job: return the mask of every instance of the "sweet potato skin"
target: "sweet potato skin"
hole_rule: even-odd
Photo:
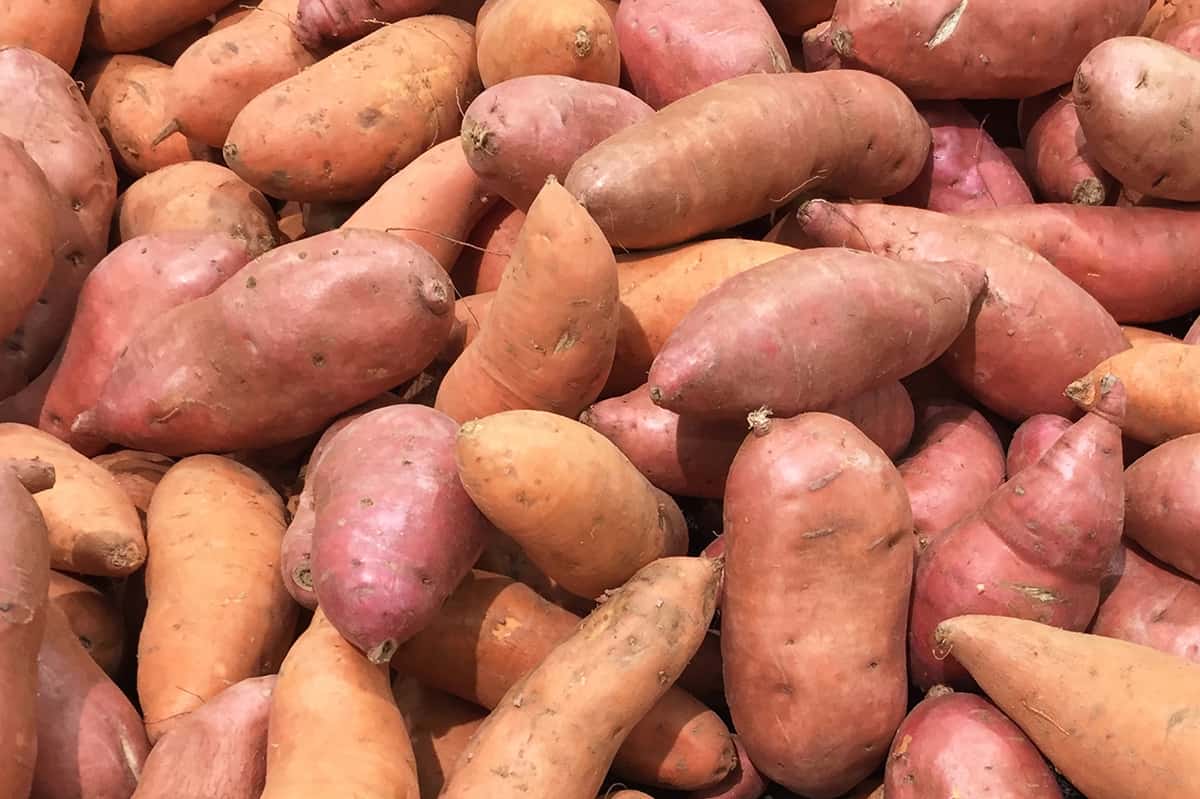
[[[219,11],[227,5],[227,0],[184,0],[167,5],[150,0],[101,0],[93,5],[87,24],[85,41],[93,49],[113,53],[126,53],[141,50],[151,46],[172,34]]]
[[[1131,465],[1126,472],[1125,535],[1156,557],[1196,579],[1200,579],[1200,544],[1197,540],[1192,522],[1200,508],[1192,488],[1200,474],[1200,434],[1191,434],[1159,445]]]
[[[1037,414],[1024,421],[1014,432],[1006,457],[1006,475],[1012,477],[1039,460],[1073,423],[1069,419],[1053,414]]]
[[[454,136],[461,122],[461,109],[479,92],[472,25],[453,18],[430,15],[394,23],[320,61],[317,65],[267,89],[247,103],[234,120],[223,148],[225,162],[247,182],[272,196],[299,201],[347,201],[367,198],[392,175],[430,147]]]
[[[410,243],[377,231],[344,229],[286,245],[252,262],[211,294],[168,311],[141,329],[117,363],[97,405],[93,422],[96,432],[130,445],[170,455],[260,448],[291,441],[319,430],[330,418],[418,374],[440,351],[452,323],[452,289],[448,277],[426,252]],[[187,388],[177,385],[171,375],[176,368],[188,369]],[[334,333],[327,322],[335,316],[340,320]],[[355,316],[343,317],[346,307],[357,308]]]
[[[1057,89],[1043,95],[1022,100],[1021,113],[1033,116],[1024,135],[1028,168],[1042,201],[1086,205],[1104,205],[1111,194],[1115,194],[1116,182],[1093,157],[1084,136],[1069,92]]]
[[[485,90],[467,108],[462,122],[461,145],[471,166],[486,186],[519,210],[527,211],[549,176],[565,179],[576,159],[615,132],[651,116],[654,110],[638,97],[618,87],[557,75],[533,75],[514,78]]]
[[[832,40],[845,68],[868,70],[890,79],[915,99],[1022,98],[1045,92],[1070,80],[1074,70],[1091,48],[1108,38],[1135,32],[1146,10],[1145,0],[1073,0],[1050,14],[1035,2],[1019,6],[1001,2],[972,3],[969,9],[956,0],[940,0],[915,6],[894,5],[876,0],[839,0],[832,19]],[[1038,43],[1034,48],[1010,46],[1016,41]]]
[[[1080,127],[1096,160],[1126,188],[1157,198],[1190,202],[1200,200],[1200,172],[1195,165],[1200,157],[1200,149],[1187,134],[1170,138],[1153,136],[1152,131],[1187,130],[1196,123],[1194,108],[1200,100],[1200,65],[1193,57],[1172,46],[1145,37],[1123,36],[1100,43],[1084,58],[1075,75],[1072,93]]]
[[[843,196],[880,197],[900,191],[914,180],[925,163],[930,144],[929,127],[899,90],[879,77],[855,71],[835,70],[813,74],[747,75],[710,86],[613,135],[577,160],[564,185],[582,201],[614,246],[638,249],[668,246],[761,216],[791,201],[801,192],[823,192]],[[710,118],[758,118],[753,127],[712,126]],[[778,150],[792,154],[784,161],[760,158],[761,153]]]
[[[731,468],[724,505],[726,577],[722,602],[722,648],[727,698],[742,743],[760,772],[789,789],[815,799],[832,799],[853,787],[878,767],[907,706],[904,633],[913,564],[912,515],[901,477],[886,456],[848,422],[825,413],[809,413],[790,419],[771,420],[745,441]],[[840,673],[869,675],[869,679],[819,680],[812,675],[835,669]],[[805,591],[794,590],[798,574],[803,574]]]
[[[491,292],[497,289],[504,270],[508,264],[525,217],[523,212],[504,203],[497,203],[476,224],[453,269],[453,275],[458,292],[465,298],[477,294]]]
[[[1123,640],[1172,654],[1200,664],[1200,584],[1149,556],[1134,546],[1122,546],[1108,579],[1111,583],[1107,595],[1103,597],[1089,631],[1093,634]]]
[[[421,799],[436,799],[462,753],[488,713],[478,706],[453,696],[422,685],[414,679],[398,675],[393,680],[393,694],[404,718],[413,747],[417,765]]]
[[[154,453],[131,450],[117,450],[94,457],[94,462],[105,467],[114,477],[134,506],[143,515],[147,512],[154,491],[161,479],[174,463],[171,458]]]
[[[1145,328],[1128,325],[1122,325],[1122,332],[1132,348],[1157,343],[1173,343],[1180,340],[1176,337]]]
[[[737,418],[763,407],[782,417],[823,409],[911,373],[936,360],[964,329],[973,302],[985,284],[983,269],[973,264],[904,265],[883,257],[836,248],[817,248],[788,255],[732,277],[701,299],[676,328],[655,359],[649,374],[650,396],[657,404],[681,414]],[[757,309],[752,323],[736,324],[751,305]],[[854,301],[860,312],[849,318],[839,309]],[[852,348],[839,345],[847,340],[858,344]]]
[[[428,13],[439,5],[439,0],[301,0],[296,13],[295,34],[298,40],[311,49],[319,48],[327,41],[337,45],[348,43],[376,31],[383,24]]]
[[[18,0],[4,0],[0,5],[0,46],[24,47],[42,54],[64,70],[69,72],[73,69],[81,47],[85,26],[91,6],[90,0],[53,0],[47,3],[32,4]]]
[[[46,285],[54,266],[55,224],[55,210],[49,186],[39,166],[29,157],[21,143],[0,134],[0,179],[5,187],[4,196],[0,203],[0,237],[6,244],[0,267],[0,277],[6,288],[0,299],[0,338],[6,338],[18,328],[26,314]],[[0,383],[0,394],[15,393],[21,386],[6,386]]]
[[[612,18],[603,4],[594,0],[562,0],[549,6],[534,0],[488,0],[478,13],[476,37],[480,75],[486,88],[516,77],[540,74],[556,74],[616,86],[620,77],[620,52]]]
[[[49,586],[49,602],[61,611],[84,648],[98,665],[111,677],[115,677],[121,665],[125,638],[125,626],[121,614],[112,601],[97,589],[56,571],[51,571]]]
[[[682,2],[675,0],[627,0],[619,5],[615,20],[617,37],[621,46],[623,61],[636,94],[657,109],[722,80],[749,74],[791,72],[792,66],[788,51],[770,17],[760,3],[753,0]]]

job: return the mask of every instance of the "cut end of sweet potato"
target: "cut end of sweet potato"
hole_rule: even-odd
[[[463,120],[460,136],[466,153],[469,158],[482,154],[488,156],[496,156],[497,150],[491,132],[485,124],[468,117]]]
[[[1089,377],[1085,377],[1071,383],[1065,391],[1065,395],[1073,401],[1077,406],[1086,411],[1094,407],[1097,400],[1097,384]]]
[[[311,572],[311,567],[307,562],[292,570],[291,576],[294,584],[301,590],[307,592],[313,592],[313,584]]]
[[[1081,205],[1099,206],[1104,204],[1106,199],[1106,191],[1101,181],[1094,177],[1089,177],[1078,182],[1072,190],[1071,200],[1072,204]]]
[[[378,664],[383,664],[390,663],[398,648],[397,642],[393,639],[386,639],[371,649],[367,654],[368,659],[371,663]]]

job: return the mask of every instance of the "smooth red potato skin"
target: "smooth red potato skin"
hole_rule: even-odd
[[[615,20],[616,34],[621,47],[623,62],[636,94],[656,110],[718,82],[743,75],[761,73],[788,73],[792,67],[787,49],[769,15],[758,0],[626,0],[619,5]]]
[[[1032,179],[1043,201],[1093,205],[1104,205],[1110,195],[1115,194],[1116,182],[1091,155],[1068,90],[1056,89],[1046,95],[1024,99],[1020,109],[1034,117],[1024,135],[1027,164]]]
[[[50,278],[54,264],[55,226],[55,209],[50,187],[37,163],[31,159],[20,142],[0,134],[0,180],[5,188],[0,204],[0,240],[4,241],[4,251],[0,263],[0,278],[6,288],[0,298],[0,338],[6,338],[16,330]],[[0,395],[15,393],[21,386],[6,386],[0,382]]]
[[[1095,618],[1089,631],[1094,634],[1123,640],[1160,650],[1200,664],[1200,584],[1131,546],[1123,546],[1114,563],[1108,592],[1102,599]]]
[[[428,13],[439,5],[440,0],[300,0],[294,28],[296,37],[309,49],[317,49],[327,42],[336,45],[344,45],[378,30],[381,25]]]
[[[1156,447],[1129,467],[1126,473],[1125,535],[1155,557],[1196,579],[1200,579],[1200,538],[1196,536],[1194,520],[1200,517],[1200,499],[1193,490],[1200,475],[1200,433],[1174,439]]]
[[[1012,477],[1039,460],[1073,423],[1069,419],[1053,414],[1036,414],[1018,426],[1012,437],[1006,457],[1006,475]]]

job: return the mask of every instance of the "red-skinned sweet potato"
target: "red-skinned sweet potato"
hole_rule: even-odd
[[[1090,205],[1105,205],[1110,194],[1115,194],[1116,182],[1093,157],[1082,132],[1069,89],[1064,87],[1038,96],[1024,99],[1021,103],[1022,130],[1028,169],[1040,196],[1044,201]]]
[[[679,414],[736,418],[764,407],[780,417],[826,408],[918,370],[938,358],[963,330],[976,297],[985,285],[983,268],[972,264],[903,264],[878,256],[832,248],[820,248],[787,255],[730,278],[700,300],[676,328],[653,361],[648,380],[652,401]],[[859,311],[851,317],[841,312],[846,303],[854,303]],[[756,308],[753,318],[744,320],[746,307]]]
[[[761,73],[789,73],[792,67],[787,48],[762,4],[756,0],[708,0],[681,2],[677,0],[626,0],[619,5],[615,20],[625,68],[637,95],[656,110],[718,82],[743,75]]]
[[[228,0],[183,0],[169,4],[160,3],[153,0],[98,0],[92,7],[85,35],[85,42],[92,49],[112,53],[127,53],[144,49],[157,43],[174,33],[219,11],[228,4]]]
[[[766,780],[750,760],[738,737],[734,735],[732,740],[737,753],[738,763],[722,781],[713,786],[691,792],[686,799],[759,799],[765,793],[767,786]]]
[[[321,429],[332,417],[416,375],[431,362],[444,343],[452,322],[452,286],[444,271],[419,247],[382,232],[344,229],[293,243],[258,258],[211,294],[168,311],[141,329],[117,362],[93,413],[79,416],[74,428],[166,455],[262,448],[291,441]],[[187,387],[176,382],[176,369],[186,370]],[[330,328],[331,314],[340,318],[336,328]],[[357,311],[350,317],[342,313],[350,306]]]
[[[33,4],[19,0],[4,0],[0,5],[0,46],[13,46],[27,48],[45,56],[69,73],[73,68],[80,51],[85,27],[91,5],[90,0],[62,0]]]
[[[1200,584],[1148,555],[1134,546],[1122,546],[1106,581],[1107,594],[1103,597],[1090,629],[1091,633],[1147,646],[1200,664]]]
[[[6,338],[19,327],[27,312],[42,292],[53,270],[56,220],[54,203],[49,185],[39,166],[29,156],[20,142],[0,134],[0,178],[6,190],[0,203],[0,238],[5,242],[3,256],[0,260],[0,278],[6,288],[0,298],[0,338]],[[0,381],[0,395],[6,396],[19,390],[22,385],[6,385]]]
[[[793,200],[800,192],[822,192],[845,196],[880,197],[900,191],[914,180],[925,163],[931,142],[927,125],[900,90],[879,77],[856,71],[836,70],[813,74],[749,75],[725,81],[692,94],[651,117],[606,139],[577,160],[563,185],[581,200],[615,247],[636,249],[667,246],[759,217]],[[757,123],[746,127],[714,125],[710,120],[755,117]],[[762,152],[789,152],[788,159],[762,159]]]
[[[1194,521],[1200,511],[1200,504],[1194,498],[1193,488],[1200,473],[1200,434],[1191,434],[1159,445],[1131,465],[1126,472],[1125,535],[1156,557],[1196,579],[1200,579],[1200,541],[1195,534]]]
[[[125,625],[119,610],[110,598],[94,587],[59,572],[51,571],[49,586],[49,602],[62,612],[82,645],[96,663],[111,677],[115,678],[121,665],[125,638]]]
[[[828,414],[810,413],[791,419],[766,421],[746,439],[731,467],[724,504],[727,573],[723,593],[721,643],[729,705],[739,737],[757,768],[766,776],[803,796],[831,799],[852,788],[882,764],[888,744],[905,713],[907,698],[904,633],[913,565],[912,515],[901,477],[888,458],[848,422]],[[812,675],[836,672],[845,679],[817,679]]]
[[[541,74],[562,75],[588,81],[617,85],[620,75],[620,54],[613,20],[604,4],[595,0],[561,0],[549,6],[537,0],[488,0],[480,10],[476,20],[479,70],[484,86],[489,87],[516,77]]]
[[[412,678],[397,674],[392,683],[394,696],[404,718],[413,747],[417,765],[421,799],[436,799],[453,770],[458,759],[487,715],[486,710],[449,694],[424,686]]]
[[[508,264],[525,218],[525,214],[505,203],[497,202],[474,227],[452,271],[457,291],[464,297],[494,291],[498,288],[502,275]]]
[[[834,48],[831,36],[831,21],[826,19],[803,33],[802,38],[802,52],[805,72],[815,72],[830,69],[840,68],[840,58]]]
[[[1006,457],[1006,475],[1011,478],[1027,467],[1038,461],[1045,453],[1073,424],[1069,419],[1053,414],[1037,414],[1024,421],[1014,432]]]
[[[325,44],[332,46],[341,46],[374,32],[384,25],[406,18],[425,14],[435,9],[439,4],[439,0],[301,0],[296,15],[295,34],[301,43],[314,50]]]
[[[969,677],[960,663],[938,650],[933,632],[941,621],[965,613],[987,613],[1029,619],[1073,630],[1085,630],[1098,606],[1100,583],[1120,541],[1124,503],[1124,487],[1119,424],[1124,413],[1125,392],[1120,380],[1105,380],[1104,395],[1097,407],[1063,434],[1037,462],[1019,472],[992,493],[978,510],[950,528],[921,555],[915,579],[909,633],[910,678],[921,689],[940,683],[955,686],[969,686]]]

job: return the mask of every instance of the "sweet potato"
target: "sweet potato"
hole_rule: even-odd
[[[932,146],[924,168],[911,185],[891,198],[890,202],[945,212],[1033,204],[1033,197],[1020,172],[978,121],[960,102],[928,101],[917,105],[918,110],[930,126],[932,137]]]
[[[268,719],[277,676],[269,675],[240,681],[223,690],[191,714],[156,744],[144,765],[137,789],[130,799],[183,799],[187,797],[220,797],[224,799],[259,799],[265,782]]]
[[[459,140],[450,139],[430,149],[385,182],[381,188],[346,219],[341,227],[383,230],[420,246],[430,253],[447,272],[454,268],[462,248],[462,242],[496,199],[483,185],[468,163]],[[306,225],[310,235],[315,231]]]
[[[108,576],[125,576],[139,569],[146,558],[146,545],[136,511],[111,474],[101,466],[93,463],[50,434],[21,424],[0,424],[0,457],[40,458],[53,464],[56,472],[56,486],[38,494],[35,499],[45,519],[49,534],[51,563],[56,568],[78,573]]]
[[[14,394],[0,400],[0,422],[16,422],[32,426],[37,426],[46,393],[57,370],[62,351],[61,345],[58,354],[36,379]]]
[[[529,211],[510,262],[477,338],[450,367],[438,390],[436,408],[461,422],[505,410],[528,408],[576,416],[599,395],[612,366],[618,326],[618,275],[613,253],[595,222],[555,180],[549,179]]]
[[[424,16],[392,24],[264,91],[246,104],[232,123],[223,150],[226,163],[245,180],[271,196],[300,201],[348,201],[368,198],[392,175],[430,147],[454,136],[460,127],[461,111],[479,91],[472,25],[450,17]]]
[[[38,754],[37,717],[37,658],[46,624],[47,589],[49,577],[49,551],[46,526],[38,507],[14,471],[8,468],[0,468],[0,602],[4,609],[0,614],[0,671],[5,677],[0,683],[0,702],[5,710],[0,717],[0,796],[28,797]]]
[[[438,356],[437,361],[446,364],[452,364],[476,338],[495,298],[495,291],[490,292],[463,297],[456,301],[454,314],[455,318],[453,328],[445,346]]]
[[[1138,32],[1138,36],[1149,36],[1162,41],[1169,41],[1176,32],[1200,17],[1200,5],[1194,0],[1154,0]]]
[[[524,224],[525,214],[503,202],[497,202],[474,227],[452,271],[457,290],[464,297],[493,291],[498,288],[501,277],[508,264],[521,228]]]
[[[115,55],[101,58],[84,63],[77,74],[90,110],[110,147],[116,165],[126,173],[137,177],[171,164],[195,160],[214,161],[214,153],[207,145],[189,140],[180,133],[173,133],[161,141],[156,141],[165,117],[165,91],[172,69],[166,64],[139,55]]]
[[[977,683],[1082,793],[1092,799],[1122,799],[1135,796],[1188,796],[1200,793],[1200,773],[1194,767],[1200,755],[1200,740],[1194,708],[1200,701],[1200,669],[1180,658],[1123,641],[1065,631],[1031,621],[987,616],[962,616],[942,623],[937,630],[940,645],[968,668]],[[1135,702],[1116,701],[1121,696],[1137,697]]]
[[[971,694],[955,693],[943,686],[935,686],[904,720],[896,734],[886,766],[885,791],[888,799],[923,799],[927,797],[961,795],[994,797],[998,799],[1063,799],[1053,774],[1036,748],[1014,723],[985,699]]]
[[[1011,478],[1032,464],[1037,462],[1073,424],[1069,419],[1053,414],[1037,414],[1024,421],[1014,432],[1006,457],[1006,475]]]
[[[844,68],[869,70],[891,80],[914,99],[1021,98],[1036,95],[1068,82],[1075,68],[1092,47],[1109,38],[1135,32],[1146,11],[1146,0],[1074,0],[1051,10],[1032,1],[1021,5],[995,0],[966,4],[965,0],[940,0],[917,5],[880,3],[875,0],[838,0],[832,20],[832,40]]]
[[[215,455],[201,455],[182,460],[165,475],[155,492],[147,518],[148,543],[152,553],[146,573],[147,613],[138,644],[137,688],[152,743],[223,689],[243,679],[276,672],[292,640],[297,608],[284,588],[277,567],[284,526],[283,503],[263,478],[244,466]]]
[[[617,85],[620,77],[620,54],[613,21],[603,4],[594,0],[560,0],[550,6],[535,0],[488,0],[480,10],[476,21],[479,73],[486,88],[516,77],[541,74],[562,75],[588,81]]]
[[[841,66],[839,57],[833,46],[831,35],[831,21],[826,19],[803,33],[802,38],[802,54],[804,62],[804,71],[809,72],[814,72],[830,69],[837,69]]]
[[[1123,335],[1133,348],[1156,343],[1175,343],[1180,340],[1170,335],[1145,328],[1127,325],[1121,325]]]
[[[732,277],[701,299],[676,328],[654,360],[648,379],[652,401],[679,414],[716,417],[738,417],[764,407],[784,417],[829,407],[918,370],[938,358],[962,332],[976,297],[985,285],[983,268],[970,263],[904,264],[878,256],[830,247],[793,253]],[[755,308],[752,319],[741,325],[747,307]],[[852,317],[841,311],[850,303],[858,310]]]
[[[594,798],[619,748],[634,727],[671,687],[703,640],[715,609],[722,568],[721,562],[702,558],[663,558],[645,566],[592,613],[535,668],[511,687],[473,738],[440,794],[446,799],[485,795],[512,797],[535,795],[582,799]]]
[[[1089,52],[1076,71],[1072,94],[1080,127],[1097,162],[1128,189],[1157,198],[1192,202],[1200,200],[1200,169],[1195,168],[1200,150],[1188,133],[1197,123],[1194,109],[1200,102],[1200,62],[1175,47],[1144,37],[1123,36],[1103,42]]]
[[[6,289],[0,297],[0,338],[6,338],[18,329],[27,312],[45,287],[54,267],[55,225],[55,206],[50,187],[39,166],[29,156],[20,142],[0,134],[0,180],[6,188],[0,204],[0,237],[5,243],[0,262],[0,277]],[[0,394],[11,394],[21,387],[0,385]]]
[[[851,788],[878,768],[907,707],[904,631],[913,567],[912,515],[902,479],[886,455],[848,422],[824,413],[808,413],[792,419],[768,420],[748,437],[735,458],[726,487],[724,512],[727,570],[723,594],[721,642],[728,700],[734,724],[750,758],[765,776],[806,797],[832,799]],[[815,675],[837,672],[842,679],[821,679]]]
[[[1127,350],[1102,362],[1087,374],[1067,387],[1066,393],[1083,410],[1089,410],[1101,399],[1101,379],[1108,373],[1120,378],[1127,388],[1129,399],[1123,429],[1125,435],[1145,444],[1156,445],[1181,436],[1200,432],[1200,406],[1194,401],[1200,386],[1200,348],[1184,343],[1161,343]]]
[[[987,286],[966,329],[939,361],[942,368],[984,405],[1006,418],[1020,420],[1036,413],[1073,414],[1072,402],[1062,394],[1065,385],[1107,357],[1128,348],[1116,322],[1091,296],[1041,257],[1006,238],[944,215],[921,210],[874,204],[836,204],[816,199],[803,205],[797,214],[803,234],[822,246],[843,246],[885,254],[906,261],[959,259],[987,266]],[[1025,356],[1028,352],[1038,352],[1036,365]]]
[[[737,753],[737,764],[722,781],[712,786],[689,793],[687,799],[759,799],[765,793],[767,786],[766,781],[751,761],[738,737],[733,735],[732,740]]]
[[[455,463],[455,440],[458,424],[438,411],[418,405],[398,405],[372,411],[353,421],[328,442],[312,475],[315,519],[311,568],[313,587],[324,613],[339,632],[375,663],[388,663],[398,646],[427,624],[478,558],[492,529],[461,486]],[[404,479],[397,481],[393,464],[404,466]]]
[[[644,383],[653,360],[675,328],[700,299],[730,277],[771,260],[794,252],[794,248],[746,239],[711,239],[656,252],[630,254],[618,256],[618,272],[620,280],[620,324],[613,367],[603,392],[604,397],[625,393]]]
[[[131,450],[117,450],[113,452],[96,456],[94,462],[103,466],[111,473],[137,510],[144,514],[148,511],[154,490],[174,462],[171,458],[154,453]]]
[[[131,796],[150,748],[140,716],[125,696],[83,648],[62,612],[50,605],[47,609],[45,634],[37,661],[37,759],[31,799],[106,799]]]
[[[615,29],[625,66],[636,94],[656,109],[723,80],[744,75],[760,73],[788,73],[793,69],[788,51],[770,16],[757,0],[709,0],[705,2],[679,2],[675,0],[625,0],[619,7],[615,20]]]
[[[1200,343],[1200,317],[1198,317],[1198,321],[1194,321],[1185,335],[1183,341],[1188,344],[1195,344]]]
[[[94,407],[120,355],[139,330],[168,309],[208,294],[244,266],[251,259],[243,242],[218,234],[179,231],[135,238],[118,247],[95,268],[85,282],[60,366],[45,398],[39,426],[88,455],[95,455],[108,444],[104,439],[71,432],[71,428],[78,415]]]
[[[20,458],[6,457],[0,459],[0,469],[11,471],[26,490],[31,494],[47,490],[54,486],[56,479],[55,467],[52,463],[36,458]]]
[[[614,246],[638,249],[668,246],[761,216],[791,201],[800,192],[823,192],[846,196],[880,197],[892,194],[911,184],[924,165],[930,146],[929,128],[900,90],[881,78],[860,72],[837,70],[813,74],[747,75],[708,87],[611,136],[578,159],[563,184],[582,201]],[[756,124],[743,126],[716,124],[711,120],[754,118]],[[788,152],[787,159],[762,159],[764,152]]]
[[[488,708],[496,707],[510,688],[535,667],[579,626],[578,616],[542,598],[528,586],[494,574],[477,571],[466,577],[431,624],[401,647],[393,660],[394,667],[425,684]],[[637,782],[687,790],[711,786],[723,778],[734,765],[735,751],[722,719],[679,687],[672,687],[632,730],[613,762],[615,774]]]
[[[1175,47],[1193,57],[1200,57],[1200,18],[1196,18],[1170,30],[1167,34],[1158,38],[1165,43]]]
[[[1200,580],[1200,542],[1195,534],[1194,521],[1200,508],[1193,498],[1193,487],[1200,472],[1200,434],[1183,436],[1157,446],[1130,466],[1126,472],[1125,535],[1157,558],[1195,578]]]
[[[230,0],[182,0],[168,4],[159,3],[154,0],[97,0],[93,5],[87,24],[85,42],[92,49],[112,53],[127,53],[144,49],[224,8]]]
[[[110,599],[97,589],[61,573],[51,571],[49,586],[49,602],[62,612],[82,645],[96,663],[111,677],[115,677],[121,665],[125,638],[124,622],[119,610]]]
[[[440,0],[301,0],[296,17],[295,36],[306,46],[313,49],[321,47],[325,42],[337,47],[353,41],[378,30],[381,26],[409,17],[419,16],[435,10]]]
[[[921,402],[918,407],[918,422],[911,454],[897,465],[910,500],[916,539],[916,551],[920,554],[947,529],[978,508],[1003,481],[1005,464],[1003,447],[994,429],[981,413],[952,399]]]
[[[1043,95],[1022,100],[1021,113],[1031,118],[1027,123],[1028,131],[1024,133],[1028,169],[1043,201],[1093,205],[1105,205],[1110,194],[1115,194],[1116,182],[1096,161],[1080,128],[1079,120],[1069,93],[1056,89]]]
[[[1127,641],[1160,650],[1200,664],[1200,584],[1133,547],[1122,546],[1109,577],[1112,583],[1107,595],[1103,597],[1090,629],[1093,634]]]
[[[640,568],[654,559],[686,553],[688,537],[685,520],[672,499],[651,485],[612,443],[585,425],[548,412],[520,410],[501,413],[463,424],[457,436],[457,459],[461,480],[472,500],[499,529],[519,543],[532,562],[548,576],[579,597],[593,598],[626,582]],[[610,498],[619,496],[623,500],[615,505]]]
[[[173,65],[187,48],[206,35],[213,29],[214,24],[209,22],[209,17],[199,22],[194,23],[151,46],[137,52],[138,54],[155,60],[168,65]]]
[[[988,613],[1028,619],[1080,631],[1086,628],[1098,606],[1100,583],[1121,539],[1124,498],[1120,430],[1126,393],[1120,381],[1107,378],[1097,407],[1063,434],[1036,462],[1016,474],[992,493],[978,509],[943,533],[921,556],[915,578],[909,632],[910,673],[914,684],[924,689],[939,683],[955,686],[969,686],[969,678],[962,665],[936,648],[935,629],[942,620],[966,613]]]
[[[479,707],[456,697],[424,686],[411,678],[398,675],[393,679],[393,694],[405,721],[416,759],[421,799],[436,799],[462,753],[488,713]]]
[[[469,106],[464,115],[460,142],[468,161],[485,185],[521,211],[527,211],[549,176],[564,179],[576,160],[599,142],[622,129],[651,116],[654,110],[637,97],[615,86],[578,80],[560,75],[534,75],[511,79],[485,90]]]
[[[0,5],[0,47],[7,46],[23,47],[37,52],[54,62],[64,70],[70,72],[73,68],[80,51],[86,22],[91,5],[90,0],[49,0],[43,3],[34,4],[20,0],[4,0]]]
[[[443,270],[421,248],[385,233],[345,229],[289,244],[257,259],[211,294],[167,311],[141,329],[116,364],[93,413],[80,415],[74,429],[103,435],[121,443],[168,455],[270,447],[316,432],[334,416],[418,374],[442,348],[452,322],[452,287]],[[353,316],[344,316],[345,308],[355,308]]]

